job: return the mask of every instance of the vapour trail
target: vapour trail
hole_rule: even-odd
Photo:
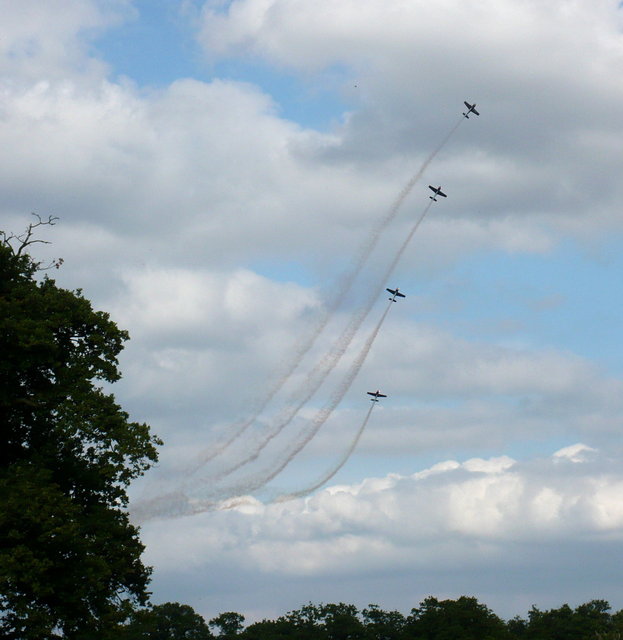
[[[390,301],[379,321],[370,334],[358,355],[351,365],[346,375],[334,392],[326,405],[317,412],[311,423],[311,427],[302,439],[297,442],[291,447],[282,460],[267,473],[257,474],[255,478],[248,479],[243,483],[223,491],[217,496],[222,500],[243,494],[248,494],[264,486],[278,475],[314,437],[341,401],[343,397],[352,385],[364,362],[392,305]]]
[[[212,493],[210,497],[200,501],[191,501],[183,491],[189,488],[189,482],[179,486],[176,490],[154,499],[142,501],[132,506],[132,513],[136,513],[140,522],[156,517],[175,517],[219,509],[222,501],[244,494],[248,494],[264,486],[280,473],[313,438],[339,404],[346,393],[350,388],[363,364],[393,303],[390,302],[378,323],[368,338],[357,358],[351,366],[341,384],[334,392],[328,404],[318,412],[312,421],[312,427],[301,440],[291,447],[280,463],[267,474],[263,473],[238,485]],[[433,203],[432,199],[424,209],[386,270],[370,298],[374,301],[382,291],[385,283],[390,277],[414,235],[420,226]],[[212,476],[204,476],[199,480],[199,484],[214,482],[231,472],[229,471],[216,478]],[[252,459],[259,457],[259,451],[253,454]],[[237,468],[243,465],[238,463]]]
[[[430,200],[419,217],[375,287],[371,290],[371,294],[363,307],[358,310],[332,348],[314,368],[298,391],[303,394],[296,404],[283,410],[277,420],[277,425],[271,428],[270,432],[249,452],[244,457],[218,472],[202,477],[202,483],[219,481],[238,470],[245,465],[255,461],[270,442],[280,434],[291,422],[305,404],[313,397],[324,381],[337,365],[350,345],[361,325],[369,313],[378,298],[415,233],[423,221],[434,201]]]
[[[284,386],[311,348],[339,307],[342,300],[352,286],[357,277],[362,270],[384,231],[395,218],[405,200],[419,180],[432,161],[448,142],[465,118],[462,116],[424,161],[418,170],[405,185],[385,215],[372,230],[369,236],[359,249],[357,258],[351,269],[347,273],[333,299],[326,308],[316,327],[310,335],[297,349],[294,357],[283,374],[278,378],[262,400],[255,408],[252,414],[242,423],[235,427],[231,436],[221,444],[217,445],[201,456],[197,462],[187,470],[191,474],[223,452],[251,426],[274,397]],[[305,398],[303,405],[310,398]],[[363,322],[364,316],[359,322]],[[296,411],[300,411],[300,405]]]
[[[330,470],[319,480],[312,485],[304,489],[288,494],[283,495],[278,497],[274,502],[283,502],[307,496],[308,495],[321,487],[335,476],[348,460],[356,448],[369,420],[376,403],[372,404],[357,432],[349,447],[334,467]]]
[[[269,432],[255,445],[252,451],[248,451],[244,457],[226,468],[209,476],[210,481],[219,481],[238,470],[243,466],[256,460],[269,443],[277,437],[292,421],[303,407],[314,395],[345,354],[361,325],[369,313],[378,297],[378,293],[375,289],[374,295],[369,297],[364,307],[359,310],[327,354],[321,359],[307,376],[305,381],[293,395],[291,401],[295,403],[282,410],[276,420],[276,425],[271,427]]]
[[[293,447],[282,462],[258,484],[245,484],[243,489],[247,493],[262,487],[279,474],[301,450],[307,445],[330,416],[333,411],[339,404],[346,393],[349,389],[363,364],[383,322],[393,303],[390,302],[381,319],[369,337],[360,353],[351,366],[344,379],[334,392],[329,403],[317,413],[312,422],[312,427],[306,436]],[[383,279],[379,281],[379,286],[375,289],[373,299],[377,298],[382,291],[386,282],[390,277],[416,232],[420,226],[433,203],[432,199],[426,206],[414,225],[383,275]],[[258,452],[254,459],[258,456]]]

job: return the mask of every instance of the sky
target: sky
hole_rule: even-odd
[[[248,622],[278,616],[312,601],[378,605],[407,613],[426,597],[475,596],[504,618],[600,597],[623,609],[620,560],[623,549],[623,341],[620,336],[623,229],[623,10],[613,0],[409,0],[134,0],[0,0],[0,220],[2,229],[19,232],[31,221],[30,212],[60,218],[33,249],[38,259],[64,258],[56,282],[83,293],[132,335],[119,361],[124,378],[111,388],[122,407],[164,440],[158,465],[130,488],[132,520],[141,526],[145,562],[153,567],[153,602],[184,602],[208,619],[228,610],[244,614]],[[463,118],[464,101],[475,102],[480,115]],[[448,197],[430,201],[430,185],[441,185]],[[386,288],[399,288],[407,297],[389,303]],[[389,397],[372,404],[367,392],[379,389]]]

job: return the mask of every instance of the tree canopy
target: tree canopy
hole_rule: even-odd
[[[190,606],[169,602],[146,609],[133,612],[129,624],[125,626],[122,633],[118,636],[119,640],[213,640],[213,637],[204,619],[193,610]]]
[[[148,425],[134,422],[99,384],[116,382],[120,377],[117,357],[128,337],[103,311],[95,311],[81,292],[62,289],[49,276],[40,277],[40,265],[24,250],[32,241],[32,224],[24,236],[0,234],[0,423],[2,427],[0,446],[0,556],[0,630],[5,638],[106,638],[117,622],[124,619],[133,606],[146,603],[150,571],[140,560],[143,546],[127,515],[127,485],[157,461],[156,446],[161,442],[150,434]]]
[[[623,636],[623,610],[611,615],[609,603],[603,600],[592,600],[573,609],[567,603],[558,608],[544,611],[532,606],[526,618],[516,617],[506,622],[474,597],[462,596],[456,599],[440,600],[432,596],[425,599],[406,617],[396,611],[386,611],[372,604],[360,611],[352,604],[308,604],[275,619],[255,622],[243,629],[240,623],[245,619],[237,613],[229,612],[213,619],[211,625],[217,621],[222,633],[217,637],[242,640],[470,640],[574,640],[620,640]],[[232,625],[221,625],[229,621],[237,623]]]

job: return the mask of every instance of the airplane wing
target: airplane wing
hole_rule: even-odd
[[[386,398],[387,396],[388,395],[377,393],[379,394],[375,394],[379,397]]]
[[[393,295],[398,295],[400,296],[403,295],[398,292],[389,288],[385,288],[387,289],[385,290]]]
[[[438,190],[437,193],[437,195],[439,195],[443,197],[447,197],[447,195],[440,190]]]
[[[398,292],[397,291],[395,295],[397,295],[399,297],[404,297],[402,298],[406,297],[406,295],[402,293]]]
[[[472,112],[477,115],[479,116],[480,115],[478,111],[474,108],[472,108]]]
[[[465,106],[469,109],[470,109],[472,108],[472,104],[471,106],[467,101],[464,101]]]

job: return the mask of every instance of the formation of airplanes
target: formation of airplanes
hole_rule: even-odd
[[[434,195],[428,197],[432,200],[436,202],[438,196],[447,197],[447,194],[442,191],[441,184],[437,187],[429,184],[429,189],[433,191]],[[462,113],[463,116],[468,119],[470,113],[479,116],[480,114],[476,109],[476,103],[471,104],[465,100],[464,102],[467,111]],[[405,298],[405,294],[401,293],[398,287],[395,289],[388,288],[385,290],[393,296],[388,299],[392,302],[396,302],[397,297]],[[372,396],[371,401],[374,402],[379,402],[379,398],[386,398],[388,395],[382,394],[378,389],[374,392],[367,392],[368,395]]]

